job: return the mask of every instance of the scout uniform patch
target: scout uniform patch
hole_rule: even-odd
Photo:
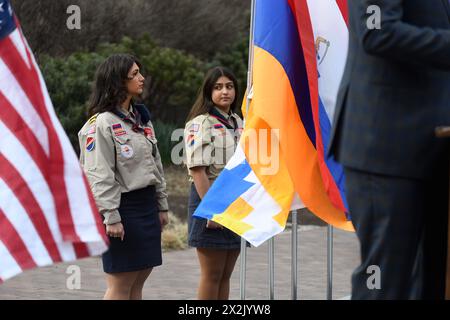
[[[112,127],[114,134],[116,137],[119,136],[125,135],[126,133],[126,132],[123,128],[121,124],[120,123],[118,124],[113,124]]]
[[[220,134],[221,135],[225,135],[226,133],[224,126],[221,124],[214,124],[214,126],[213,126],[216,132]]]
[[[91,137],[88,137],[86,143],[86,148],[87,152],[92,152],[95,148],[95,139]]]
[[[127,145],[122,145],[120,146],[121,150],[121,155],[125,158],[129,159],[129,158],[133,157],[134,153],[134,151],[131,146]]]
[[[188,131],[191,133],[197,133],[199,130],[199,126],[200,128],[199,124],[193,124],[189,127]]]
[[[149,127],[145,127],[147,128],[144,128],[144,132],[146,137],[149,139],[154,139],[155,137],[155,135],[153,129]]]
[[[191,135],[188,136],[186,141],[188,146],[192,147],[195,143],[195,139],[194,138],[195,136],[191,134]]]
[[[96,128],[95,124],[93,125],[89,128],[88,134],[87,132],[88,135],[92,135],[96,133]]]
[[[96,133],[96,121],[98,114],[93,115],[88,121],[89,127],[89,131],[88,129],[87,135],[92,135]]]

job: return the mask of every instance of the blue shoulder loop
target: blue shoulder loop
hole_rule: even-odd
[[[143,104],[136,104],[133,106],[139,113],[141,117],[141,120],[143,124],[147,124],[151,119],[151,115],[149,111],[145,105]]]

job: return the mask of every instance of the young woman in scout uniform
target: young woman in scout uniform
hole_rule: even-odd
[[[209,71],[206,76],[197,99],[190,112],[185,129],[185,143],[187,159],[187,164],[191,185],[188,209],[189,213],[189,246],[196,247],[201,269],[201,277],[198,292],[198,299],[217,299],[224,300],[229,298],[229,288],[230,278],[240,251],[241,238],[231,231],[212,221],[199,218],[193,218],[193,213],[208,190],[214,180],[219,174],[233,154],[238,142],[242,129],[242,121],[238,115],[233,112],[236,107],[236,97],[238,93],[237,80],[230,70],[222,67],[216,67]]]
[[[142,299],[142,286],[154,267],[162,264],[161,247],[161,228],[168,223],[168,207],[165,180],[156,138],[146,106],[134,104],[132,98],[142,94],[144,86],[144,78],[141,73],[141,64],[132,55],[114,55],[105,60],[97,70],[94,87],[88,111],[91,117],[79,132],[80,151],[80,161],[88,180],[100,212],[103,216],[107,234],[110,238],[110,248],[102,257],[103,267],[106,274],[108,287],[104,299]]]

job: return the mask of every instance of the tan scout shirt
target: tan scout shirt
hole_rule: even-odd
[[[144,126],[148,134],[133,131],[131,124],[125,122],[116,115],[110,112],[105,112],[93,117],[85,124],[78,134],[80,146],[80,162],[86,174],[100,212],[104,217],[104,224],[112,224],[122,221],[118,210],[122,193],[144,188],[150,185],[155,185],[159,212],[168,210],[166,186],[160,155],[156,145],[157,142],[153,127],[150,121]],[[156,151],[156,156],[152,157],[152,151]]]
[[[236,119],[237,127],[234,131],[228,129],[216,118],[207,113],[196,117],[187,123],[185,127],[184,136],[186,155],[186,163],[189,174],[189,180],[193,181],[190,169],[199,166],[206,166],[206,172],[209,179],[215,179],[220,173],[234,153],[242,132],[243,123],[239,116],[235,113],[227,114],[217,109],[225,118],[229,119],[229,123],[233,125],[234,122],[232,118]]]

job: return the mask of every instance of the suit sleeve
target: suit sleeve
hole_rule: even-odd
[[[403,4],[405,0],[349,0],[349,6],[356,6],[353,11],[356,16],[355,32],[365,51],[370,54],[374,55],[408,62],[425,66],[438,68],[446,70],[450,70],[450,29],[435,29],[428,27],[421,27],[409,24],[402,21],[403,13]],[[377,5],[381,10],[381,29],[368,29],[367,22],[373,13],[367,13],[367,8],[372,5]]]

